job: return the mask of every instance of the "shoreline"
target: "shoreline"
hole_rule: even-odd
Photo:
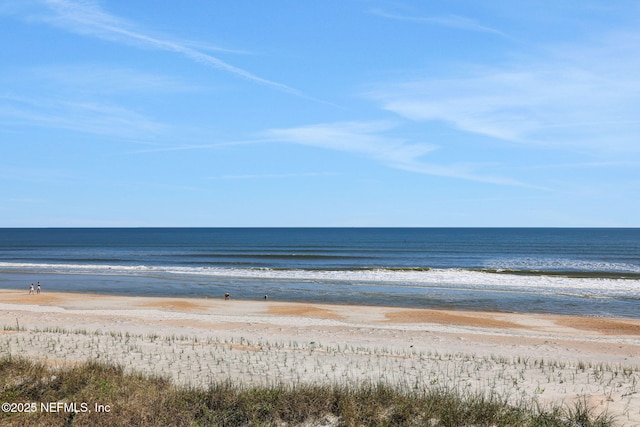
[[[141,296],[89,293],[47,291],[40,294],[29,295],[28,291],[0,288],[0,304],[31,305],[69,309],[83,308],[92,310],[103,307],[117,306],[132,309],[154,308],[171,312],[211,314],[211,310],[217,309],[230,315],[239,315],[238,306],[242,305],[246,315],[295,316],[322,319],[342,319],[346,321],[359,321],[359,314],[377,312],[385,316],[362,317],[366,321],[375,320],[381,323],[429,324],[474,327],[488,327],[532,330],[541,329],[542,322],[528,323],[533,319],[544,319],[567,327],[609,335],[627,335],[640,337],[640,319],[628,317],[605,317],[483,310],[417,308],[396,306],[340,304],[288,301],[237,299],[184,297],[164,296]]]
[[[459,299],[445,302],[429,297],[422,296],[423,299],[415,299],[393,295],[389,297],[364,298],[360,299],[331,297],[311,294],[304,297],[288,294],[284,295],[271,292],[267,289],[253,292],[239,292],[240,289],[232,287],[219,287],[213,292],[199,294],[175,292],[163,292],[151,287],[144,287],[143,283],[136,285],[131,283],[124,289],[106,291],[100,286],[87,287],[82,285],[83,281],[74,276],[73,281],[77,286],[60,286],[51,278],[55,276],[49,277],[45,276],[45,293],[92,295],[101,295],[105,297],[129,297],[133,298],[152,297],[169,299],[204,300],[218,300],[227,292],[231,293],[233,300],[249,302],[262,301],[265,294],[269,294],[269,302],[275,302],[314,305],[372,307],[384,310],[388,308],[418,310],[428,310],[440,312],[505,313],[535,315],[587,317],[598,318],[619,318],[640,320],[640,312],[629,302],[626,309],[617,311],[601,310],[595,306],[597,299],[585,299],[579,309],[576,308],[577,301],[567,301],[564,306],[557,301],[553,303],[553,307],[533,306],[528,305],[530,298],[504,304],[487,303],[491,297],[490,292],[481,292],[482,301],[478,301],[473,293],[466,295],[467,299]],[[28,292],[28,287],[14,285],[19,282],[28,284],[32,280],[10,280],[10,281],[0,285],[0,291]],[[120,280],[120,276],[105,276],[100,280]],[[86,276],[88,282],[96,277]],[[109,283],[104,281],[105,286]]]
[[[0,355],[21,355],[41,360],[53,366],[62,366],[94,358],[123,365],[132,371],[169,376],[178,384],[205,386],[213,381],[228,380],[244,385],[295,384],[303,382],[334,382],[348,384],[385,380],[404,388],[414,384],[446,386],[462,390],[492,392],[514,399],[569,403],[580,396],[587,396],[594,407],[618,415],[623,425],[640,425],[640,393],[635,389],[640,380],[640,319],[567,316],[517,313],[414,309],[395,307],[337,305],[256,300],[123,296],[53,292],[29,295],[27,291],[0,289]]]

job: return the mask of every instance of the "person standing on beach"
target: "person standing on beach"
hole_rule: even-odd
[[[34,294],[34,287],[33,282],[30,286],[29,291],[30,296],[32,294]]]
[[[39,282],[37,282],[37,286],[36,291],[37,294],[40,294],[41,290],[41,286]]]

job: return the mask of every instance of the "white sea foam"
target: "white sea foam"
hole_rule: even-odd
[[[350,283],[355,285],[434,288],[439,287],[462,289],[479,289],[514,291],[526,291],[544,293],[565,293],[592,296],[637,296],[640,292],[640,280],[591,277],[567,277],[548,275],[526,275],[459,269],[402,270],[382,269],[344,270],[321,270],[289,269],[285,270],[237,268],[129,265],[34,264],[0,262],[0,272],[27,272],[69,274],[155,276],[195,276],[203,278],[230,279],[244,279],[324,283]]]
[[[507,258],[493,261],[485,264],[486,268],[500,270],[550,271],[570,271],[593,272],[617,272],[640,273],[640,265],[630,264],[632,263],[598,261],[571,259],[565,258],[533,258],[522,257],[518,258]]]

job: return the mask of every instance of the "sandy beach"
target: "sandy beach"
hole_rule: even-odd
[[[214,381],[230,380],[238,384],[257,385],[335,382],[341,384],[384,381],[409,390],[433,387],[449,387],[465,392],[497,393],[513,402],[570,403],[583,396],[598,410],[606,410],[625,426],[640,426],[640,319],[610,319],[530,314],[409,309],[398,308],[290,303],[275,301],[138,297],[52,293],[29,295],[26,291],[0,290],[0,355],[20,355],[44,361],[52,366],[63,366],[90,359],[114,362],[129,370],[172,377],[176,383],[205,386]]]

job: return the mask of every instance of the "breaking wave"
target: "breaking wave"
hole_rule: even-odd
[[[77,264],[35,263],[16,263],[0,262],[0,272],[11,273],[41,273],[74,275],[79,274],[105,276],[180,277],[196,277],[201,280],[243,279],[257,281],[287,281],[320,283],[345,283],[402,287],[446,288],[511,291],[568,294],[596,297],[618,296],[640,292],[640,272],[620,272],[592,270],[531,270],[500,268],[475,269],[418,267],[412,268],[379,268],[373,267],[349,269],[300,269],[248,268],[138,265]]]

